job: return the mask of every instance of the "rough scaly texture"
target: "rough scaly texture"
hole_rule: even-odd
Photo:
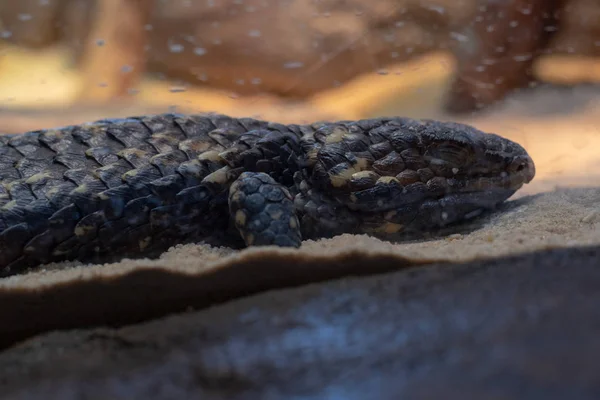
[[[463,124],[401,118],[384,118],[354,121],[326,122],[304,125],[283,125],[246,118],[238,119],[216,114],[196,115],[167,114],[114,120],[0,137],[0,271],[6,276],[46,262],[74,259],[93,262],[108,261],[125,257],[155,256],[174,244],[203,241],[232,246],[255,245],[301,246],[301,239],[331,236],[342,233],[368,233],[392,239],[400,233],[430,230],[473,217],[507,199],[535,174],[533,162],[522,146],[496,135],[486,134]]]

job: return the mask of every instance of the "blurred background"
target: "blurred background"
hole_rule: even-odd
[[[521,142],[532,155],[538,167],[538,178],[529,191],[538,191],[561,185],[600,184],[600,93],[600,2],[593,0],[225,0],[0,0],[0,132],[13,133],[77,123],[103,118],[163,112],[215,112],[295,123],[389,115],[463,121]]]

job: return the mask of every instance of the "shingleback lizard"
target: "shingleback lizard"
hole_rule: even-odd
[[[156,256],[175,244],[197,242],[233,246],[272,245],[297,248],[303,239],[332,236],[343,233],[366,233],[389,239],[400,233],[432,230],[476,216],[484,210],[492,209],[534,178],[535,168],[531,158],[520,145],[494,134],[487,134],[469,126],[457,123],[401,118],[384,118],[299,125],[284,125],[247,118],[233,118],[216,114],[190,115],[165,114],[159,115],[106,120],[81,125],[0,136],[0,274],[6,276],[21,273],[33,266],[63,260],[102,262],[128,257]]]

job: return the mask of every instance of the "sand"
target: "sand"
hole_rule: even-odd
[[[569,248],[456,265],[441,264],[358,278],[351,277],[298,287],[261,293],[202,310],[192,311],[118,329],[97,328],[47,333],[0,353],[0,390],[3,399],[179,399],[183,398],[222,399],[412,399],[597,399],[600,386],[598,363],[600,345],[598,341],[600,286],[599,248]]]

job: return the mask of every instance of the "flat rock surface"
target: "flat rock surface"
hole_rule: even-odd
[[[592,399],[600,397],[599,343],[600,317],[600,271],[598,264],[600,247],[546,251],[536,254],[456,265],[436,265],[369,277],[344,279],[292,289],[268,292],[202,311],[188,313],[118,330],[97,329],[48,334],[0,353],[0,387],[4,399],[161,399],[184,398],[230,399],[320,399],[329,398],[358,399],[436,398],[455,399]]]

